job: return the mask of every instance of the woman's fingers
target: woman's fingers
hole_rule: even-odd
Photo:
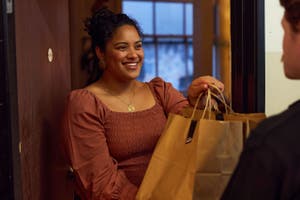
[[[200,93],[205,92],[208,88],[208,84],[204,83],[202,83],[200,84],[195,85],[193,84],[191,85],[188,90],[188,96],[191,97],[197,97]]]
[[[222,92],[224,89],[224,84],[218,80],[211,76],[201,76],[201,77],[194,79],[191,84],[188,90],[188,96],[191,97],[196,97],[201,93],[206,91],[208,87],[208,85],[214,85],[220,89]]]
[[[224,84],[218,80],[211,76],[204,76],[200,77],[196,79],[191,83],[196,85],[205,84],[209,84],[217,86],[220,90],[223,90],[224,88]]]

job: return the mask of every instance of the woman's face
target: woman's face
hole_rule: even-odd
[[[283,44],[283,52],[282,59],[284,66],[284,70],[286,77],[290,78],[291,79],[300,79],[300,33],[295,33],[292,29],[290,25],[283,15],[282,22],[282,26],[284,31]]]
[[[141,69],[144,57],[144,53],[141,39],[135,27],[130,25],[124,25],[119,27],[113,35],[111,39],[107,42],[105,52],[101,52],[99,48],[96,48],[97,55],[100,59],[104,60],[105,66],[103,76],[107,75],[112,78],[119,80],[131,80],[135,79],[139,76]]]

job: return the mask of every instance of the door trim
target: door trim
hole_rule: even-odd
[[[264,1],[258,0],[231,0],[231,27],[232,49],[232,107],[237,112],[265,112],[265,35],[264,26],[265,28],[264,19]]]
[[[4,117],[5,121],[1,127],[0,140],[5,140],[6,145],[2,146],[0,153],[1,158],[8,158],[7,160],[1,161],[3,168],[0,170],[8,170],[4,177],[0,181],[0,185],[4,184],[7,186],[7,190],[2,194],[0,194],[0,199],[18,199],[22,199],[21,169],[19,147],[19,135],[18,112],[17,80],[15,41],[15,32],[14,13],[11,9],[8,13],[6,9],[7,0],[2,0],[0,7],[1,12],[0,19],[1,37],[0,48],[2,49],[0,57],[3,68],[0,73],[2,73],[1,85],[3,86],[3,90],[0,91],[3,98],[2,102],[3,104],[3,110],[1,110],[1,118]],[[15,3],[12,0],[8,3]],[[2,198],[2,195],[6,197]]]

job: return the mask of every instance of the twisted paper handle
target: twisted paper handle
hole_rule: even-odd
[[[212,107],[212,97],[216,98],[217,99],[224,105],[226,114],[230,113],[228,112],[233,112],[232,108],[227,104],[224,96],[220,89],[215,85],[213,84],[208,84],[207,95],[207,96],[204,109],[202,114],[201,119],[205,119],[204,118],[207,112],[208,114],[208,119],[211,119]],[[204,93],[200,93],[199,96],[198,96],[192,112],[191,119],[193,119],[195,115],[196,110],[198,107],[200,100]],[[212,91],[213,88],[219,94],[217,94],[213,92]]]

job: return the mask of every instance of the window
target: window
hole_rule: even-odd
[[[144,33],[144,39],[143,44],[145,52],[145,58],[143,67],[140,75],[139,80],[144,81],[148,81],[157,76],[162,77],[164,80],[172,83],[174,87],[183,92],[185,92],[193,77],[193,5],[191,1],[162,1],[146,0],[142,1],[134,0],[123,0],[122,11],[138,21]]]

